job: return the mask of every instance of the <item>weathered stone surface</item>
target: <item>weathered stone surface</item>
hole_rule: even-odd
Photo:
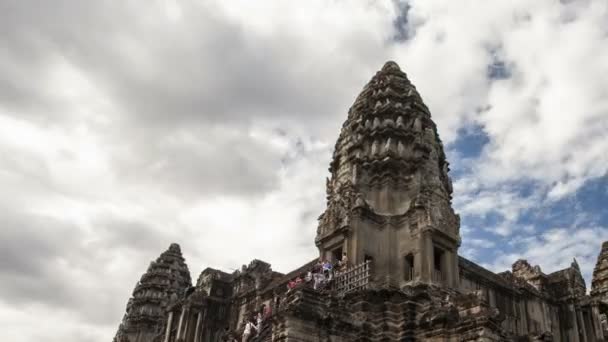
[[[600,313],[600,319],[605,335],[608,336],[608,241],[605,241],[602,245],[601,253],[598,256],[596,265],[594,269],[592,281],[592,285],[590,294],[598,303],[598,310]]]
[[[594,274],[591,295],[586,295],[586,285],[575,259],[568,268],[548,274],[524,260],[515,261],[512,270],[496,274],[458,255],[460,241],[458,216],[451,207],[452,188],[443,147],[430,114],[417,91],[396,63],[388,62],[367,84],[350,109],[337,141],[327,180],[327,208],[320,217],[315,241],[321,258],[337,260],[344,251],[350,264],[348,270],[335,273],[332,284],[315,290],[309,283],[288,291],[286,285],[291,280],[308,272],[318,260],[313,260],[285,275],[273,271],[268,263],[256,259],[231,274],[208,268],[200,274],[195,288],[189,288],[190,278],[178,248],[174,245],[153,264],[137,286],[116,339],[120,342],[208,342],[241,340],[245,322],[264,305],[272,309],[257,335],[250,336],[249,342],[268,341],[336,342],[341,341],[557,341],[590,342],[605,341],[606,320],[601,314],[608,312],[608,243],[604,243]]]
[[[608,240],[602,244],[602,248],[600,253],[598,257],[596,265],[594,269],[592,281],[591,295],[599,299],[604,301],[608,301]]]
[[[450,286],[458,286],[457,249],[460,244],[459,219],[451,207],[452,184],[447,173],[449,168],[435,124],[417,91],[396,63],[388,61],[367,84],[350,109],[338,139],[330,166],[331,178],[327,180],[327,209],[319,219],[316,241],[322,257],[335,260],[337,253],[346,252],[351,263],[356,264],[368,259],[374,259],[376,283],[399,288],[412,281],[431,283],[443,283]],[[438,254],[439,264],[433,264],[434,253]],[[408,254],[410,265],[404,268]]]
[[[151,262],[148,268],[136,285],[133,291],[133,297],[129,299],[123,320],[114,339],[115,342],[146,342],[151,341],[162,332],[166,322],[167,315],[166,311],[171,300],[183,296],[191,284],[190,274],[178,244],[171,244],[169,248],[158,257],[155,261]]]

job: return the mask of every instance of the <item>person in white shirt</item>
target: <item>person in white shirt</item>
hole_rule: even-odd
[[[247,342],[249,338],[252,333],[252,329],[258,330],[256,329],[258,329],[254,323],[253,324],[253,320],[250,320],[246,323],[245,328],[242,337],[242,342]]]
[[[343,253],[342,259],[339,261],[340,271],[346,271],[348,267],[348,258],[346,253]]]

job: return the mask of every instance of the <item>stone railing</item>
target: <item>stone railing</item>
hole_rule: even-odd
[[[369,260],[351,267],[344,271],[335,273],[333,281],[333,290],[341,294],[361,290],[368,288],[370,281],[371,261]]]

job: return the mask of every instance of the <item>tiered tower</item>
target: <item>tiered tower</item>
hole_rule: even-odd
[[[114,342],[149,342],[161,333],[166,321],[166,308],[170,301],[182,296],[191,285],[191,279],[189,271],[181,252],[180,246],[174,243],[153,262],[151,262],[147,270],[136,285],[132,296],[127,304],[126,313],[115,337]]]
[[[330,167],[331,179],[327,179],[327,208],[321,216],[315,241],[322,257],[336,259],[345,251],[351,264],[373,259],[374,279],[377,286],[399,287],[410,282],[436,283],[450,287],[458,287],[458,265],[457,250],[460,244],[459,219],[451,207],[452,186],[448,174],[448,165],[436,127],[427,108],[413,85],[395,62],[387,62],[365,87],[349,111],[337,142]]]
[[[608,302],[608,241],[606,241],[602,244],[602,248],[597,260],[596,266],[595,266],[592,279],[591,296],[600,300]]]

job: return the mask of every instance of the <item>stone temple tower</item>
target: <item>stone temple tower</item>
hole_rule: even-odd
[[[137,283],[133,292],[133,297],[129,299],[123,320],[114,339],[114,342],[149,342],[162,333],[166,322],[166,311],[168,304],[176,299],[185,295],[187,289],[191,287],[191,277],[178,244],[172,243],[169,248],[158,257],[156,261],[150,263],[148,269]]]
[[[448,174],[448,165],[436,127],[427,108],[413,85],[395,62],[387,62],[366,85],[351,107],[338,139],[330,166],[331,178],[327,180],[327,208],[320,218],[315,241],[322,257],[336,259],[345,251],[351,264],[373,259],[373,280],[378,287],[400,287],[411,282],[430,283],[456,288],[459,283],[458,260],[457,251],[460,244],[459,219],[451,207],[452,184]]]
[[[604,307],[608,306],[608,241],[604,241],[600,253],[598,256],[596,265],[593,272],[592,283],[590,294],[592,298],[601,303]],[[608,319],[606,313],[607,310],[601,313],[600,318],[601,324],[604,331],[608,331]]]
[[[592,285],[590,295],[600,300],[608,302],[608,241],[606,241],[602,244],[602,248],[600,253],[598,256],[597,262],[593,272]]]

